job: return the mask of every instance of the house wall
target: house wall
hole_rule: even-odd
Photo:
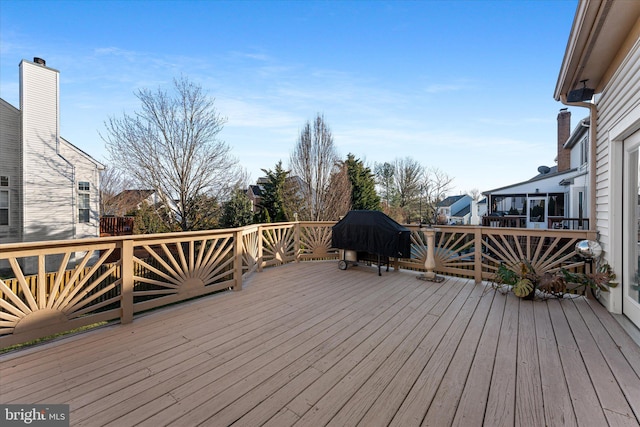
[[[586,166],[588,162],[588,133],[581,136],[579,141],[571,148],[570,155],[570,162],[571,168],[576,168],[580,167],[584,165]]]
[[[60,143],[59,130],[59,71],[24,60],[20,63],[20,109],[22,113],[23,163],[23,241],[31,241],[52,240],[73,238],[75,221],[74,210],[74,167],[68,160],[59,155],[57,147]]]
[[[600,236],[599,240],[604,250],[604,259],[618,272],[622,271],[624,253],[621,244],[623,240],[622,229],[623,225],[622,206],[622,160],[624,139],[636,131],[640,130],[640,79],[636,76],[640,76],[640,40],[636,40],[631,50],[609,81],[596,101],[598,116],[597,122],[596,167],[596,228]],[[610,311],[621,313],[622,287],[618,287],[603,295],[602,300]]]
[[[461,198],[452,204],[450,208],[450,212],[452,213],[456,213],[463,209],[467,206],[470,205],[472,200],[470,196],[466,195],[465,196]]]
[[[99,201],[100,178],[98,168],[95,162],[91,161],[82,151],[65,140],[61,138],[60,149],[60,155],[74,165],[75,171],[74,197],[75,203],[74,211],[75,231],[75,238],[80,238],[99,237],[100,212]],[[78,182],[89,182],[90,186],[90,222],[78,222],[78,206],[77,202]],[[71,201],[66,202],[71,204]]]
[[[0,176],[9,176],[9,225],[0,225],[0,244],[17,242],[21,241],[22,235],[22,226],[21,195],[22,176],[20,167],[21,161],[20,113],[20,111],[5,101],[0,99]],[[8,189],[5,187],[0,190]]]

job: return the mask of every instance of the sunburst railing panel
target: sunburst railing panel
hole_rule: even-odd
[[[436,264],[436,271],[445,274],[467,277],[473,277],[473,273],[476,253],[475,246],[474,227],[457,227],[439,227],[435,229],[434,253]],[[425,269],[428,247],[425,233],[427,229],[417,226],[407,226],[411,231],[411,259],[401,259],[399,263],[400,267],[421,271]]]
[[[226,232],[177,238],[165,237],[149,239],[134,243],[133,256],[133,294],[134,312],[151,308],[157,305],[154,300],[159,299],[161,304],[193,297],[232,287],[234,279],[234,249],[235,239],[232,233]]]
[[[25,250],[6,249],[0,250],[0,259],[6,267],[0,272],[0,340],[7,345],[61,332],[94,323],[118,318],[121,298],[121,272],[119,263],[106,263],[118,246],[114,243],[95,243],[91,245],[81,242],[75,244],[66,242],[57,246],[30,244]]]
[[[481,241],[482,265],[482,278],[490,280],[494,277],[501,263],[515,265],[523,261],[529,262],[538,274],[557,271],[562,268],[575,271],[584,271],[585,261],[579,257],[575,250],[575,246],[579,241],[594,237],[591,232],[547,230],[524,230],[487,228],[483,230]]]
[[[296,260],[295,245],[295,223],[283,223],[281,224],[271,224],[262,226],[262,240],[263,260],[262,264],[267,267],[275,265],[279,265]]]
[[[242,253],[242,265],[243,277],[255,271],[260,267],[261,257],[261,252],[260,227],[252,227],[242,233],[243,250]]]
[[[338,255],[338,250],[332,247],[332,227],[336,222],[300,222],[300,259],[305,260],[314,260],[335,259]]]

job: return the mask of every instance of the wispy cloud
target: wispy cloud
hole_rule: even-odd
[[[433,84],[426,87],[425,90],[426,93],[434,94],[446,92],[453,92],[463,90],[466,86],[459,84]]]

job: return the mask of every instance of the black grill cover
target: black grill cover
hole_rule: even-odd
[[[383,256],[399,258],[410,258],[410,230],[402,226],[382,212],[365,210],[352,210],[342,219],[332,227],[332,244],[334,248],[364,252]]]

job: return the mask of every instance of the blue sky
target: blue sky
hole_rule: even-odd
[[[185,75],[205,88],[215,98],[218,111],[229,120],[220,136],[254,180],[281,160],[285,167],[304,123],[323,112],[342,158],[351,152],[370,165],[409,155],[426,167],[437,167],[455,179],[452,195],[476,188],[484,191],[531,178],[540,165],[553,166],[556,153],[557,113],[564,106],[552,97],[578,0],[484,1],[175,1],[2,1],[0,5],[0,96],[15,106],[19,106],[18,65],[21,59],[45,58],[48,66],[60,71],[61,135],[100,161],[108,163],[108,154],[100,137],[106,118],[133,112],[140,106],[133,93],[140,88],[169,87],[174,76]],[[586,109],[572,108],[572,127],[588,114]]]

